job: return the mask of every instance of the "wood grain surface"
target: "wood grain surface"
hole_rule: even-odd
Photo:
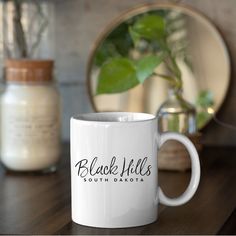
[[[0,234],[108,234],[202,234],[236,234],[235,218],[236,198],[236,185],[235,181],[236,177],[236,148],[230,148],[210,147],[204,148],[201,157],[202,173],[200,186],[194,198],[188,203],[182,206],[176,207],[170,207],[160,206],[159,217],[158,221],[150,225],[139,227],[123,229],[102,229],[83,226],[76,224],[71,221],[70,210],[70,186],[69,145],[65,144],[63,149],[64,151],[59,169],[56,173],[45,175],[27,174],[27,175],[8,173],[2,167],[0,170]],[[189,180],[190,172],[160,172],[159,177],[161,186],[169,196],[176,196],[184,190]]]

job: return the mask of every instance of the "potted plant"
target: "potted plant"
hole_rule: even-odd
[[[170,94],[168,98],[162,105],[157,112],[159,123],[159,128],[161,132],[170,131],[180,132],[190,136],[195,135],[197,130],[196,125],[196,110],[194,106],[186,101],[182,95],[183,84],[181,70],[177,61],[180,56],[184,57],[185,63],[191,66],[186,54],[183,54],[184,48],[180,48],[175,44],[183,43],[183,39],[170,40],[171,36],[179,29],[172,25],[171,19],[168,22],[168,12],[164,11],[157,11],[148,13],[135,17],[125,25],[121,25],[119,30],[122,34],[122,27],[128,28],[128,32],[120,37],[129,37],[132,41],[126,40],[126,51],[118,50],[123,47],[117,37],[115,41],[113,35],[101,46],[96,56],[96,60],[100,67],[96,91],[96,95],[105,94],[122,93],[138,85],[143,83],[153,75],[168,81],[170,86]],[[186,160],[182,166],[178,166],[175,161],[174,166],[172,161],[171,166],[167,162],[159,166],[164,169],[188,169],[190,166],[187,156],[185,155]],[[164,63],[166,73],[162,74],[158,73],[157,68]],[[172,155],[176,155],[176,148],[174,148]],[[203,101],[204,97],[200,97],[199,101]],[[109,42],[110,38],[113,43]],[[127,45],[130,49],[127,50]]]

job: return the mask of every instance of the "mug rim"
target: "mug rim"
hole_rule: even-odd
[[[71,120],[83,122],[94,123],[98,123],[103,124],[107,123],[114,124],[135,123],[145,122],[149,122],[157,119],[158,118],[154,115],[149,113],[133,112],[93,112],[89,113],[82,113],[71,117]],[[99,116],[103,116],[104,120],[102,119],[97,119],[95,118]],[[106,117],[110,117],[110,120],[104,118]],[[112,117],[115,118],[117,119],[111,120]],[[131,119],[127,119],[128,117],[133,118]],[[120,117],[120,121],[119,119]]]

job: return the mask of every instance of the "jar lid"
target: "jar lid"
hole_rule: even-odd
[[[52,80],[53,76],[52,77],[54,63],[53,60],[42,60],[22,59],[9,59],[5,61],[6,76],[6,80],[11,81],[27,82],[28,81],[48,81]]]

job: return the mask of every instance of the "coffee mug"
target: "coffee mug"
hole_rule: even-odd
[[[197,189],[200,178],[200,167],[198,155],[194,146],[188,138],[180,134],[170,132],[159,134],[157,126],[157,119],[154,115],[142,113],[116,112],[98,113],[82,114],[71,118],[71,175],[72,207],[72,220],[76,223],[88,226],[107,228],[118,228],[139,226],[148,224],[157,220],[158,210],[158,203],[170,206],[176,206],[184,204],[191,199]],[[180,196],[176,198],[168,198],[158,185],[158,167],[157,158],[158,150],[164,142],[173,139],[181,142],[186,148],[190,155],[192,169],[190,182],[185,192]]]

